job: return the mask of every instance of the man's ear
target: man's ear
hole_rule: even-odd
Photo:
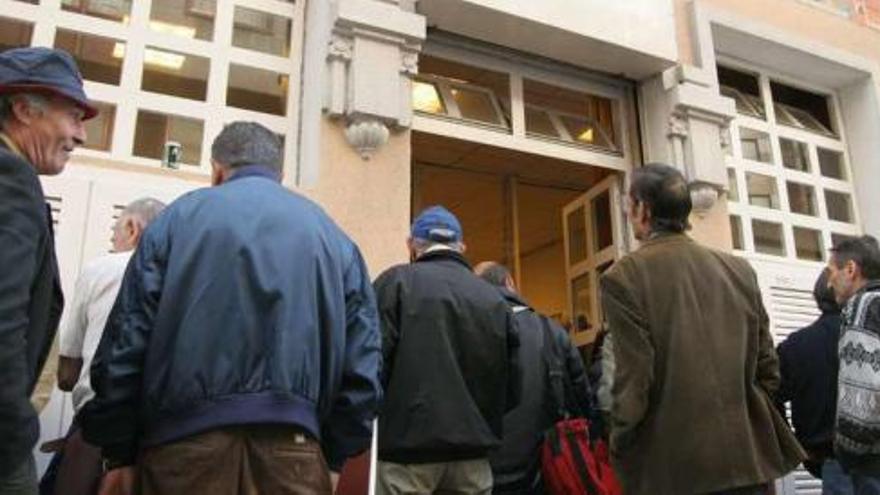
[[[25,125],[32,123],[36,114],[35,110],[25,98],[19,98],[13,98],[11,107],[12,113],[18,121]]]

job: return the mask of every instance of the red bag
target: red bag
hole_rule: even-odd
[[[569,410],[566,406],[566,390],[571,391],[573,386],[560,360],[556,342],[549,328],[545,331],[543,353],[548,373],[548,382],[551,398],[561,419],[550,429],[546,432],[541,451],[541,466],[545,491],[550,495],[622,495],[623,491],[610,465],[607,445],[600,439],[594,442],[590,442],[590,422],[583,418],[570,418]]]

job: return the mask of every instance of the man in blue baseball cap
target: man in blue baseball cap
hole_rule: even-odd
[[[36,413],[29,400],[52,343],[63,305],[54,246],[51,213],[45,201],[38,175],[56,175],[62,171],[72,151],[86,140],[84,121],[97,113],[84,94],[80,73],[70,55],[62,51],[35,47],[8,50],[0,54],[0,409],[0,494],[35,494],[37,489],[32,449],[39,436],[39,425]]]
[[[414,221],[407,244],[412,263],[391,267],[374,283],[382,326],[383,344],[382,383],[386,392],[385,401],[379,415],[378,470],[377,493],[381,495],[446,493],[489,494],[492,488],[492,474],[487,453],[501,444],[503,415],[518,403],[520,373],[515,359],[518,342],[511,311],[499,291],[475,276],[463,254],[465,249],[461,224],[453,214],[440,205],[424,210]]]

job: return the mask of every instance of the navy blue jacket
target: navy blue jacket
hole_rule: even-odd
[[[832,456],[838,387],[838,344],[841,326],[840,309],[834,299],[833,291],[827,287],[827,277],[823,274],[817,281],[814,290],[814,297],[823,315],[810,325],[791,334],[777,349],[780,365],[781,381],[777,396],[779,402],[791,402],[791,419],[796,436],[811,458],[804,463],[808,470],[818,477],[823,457]]]
[[[32,165],[9,150],[0,139],[0,479],[21,465],[29,456],[39,436],[39,424],[36,413],[29,400],[52,343],[63,306],[63,301],[55,253],[51,219],[40,182]]]
[[[346,459],[369,447],[372,423],[380,404],[380,337],[375,298],[359,249],[316,204],[278,184],[264,167],[244,167],[222,186],[193,191],[173,203],[148,227],[128,267],[91,371],[96,397],[86,405],[80,417],[86,440],[102,447],[105,456],[121,463],[132,463],[138,449],[170,442],[196,433],[238,424],[291,424],[305,429],[321,442],[330,467],[338,470]]]

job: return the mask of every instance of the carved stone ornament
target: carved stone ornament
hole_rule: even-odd
[[[335,33],[331,38],[328,49],[328,58],[334,59],[351,60],[353,53],[353,40]]]
[[[376,120],[368,120],[350,123],[345,131],[345,137],[348,142],[358,153],[363,160],[369,160],[376,150],[382,146],[388,141],[390,133],[387,127],[383,123]]]
[[[702,182],[694,182],[689,185],[689,189],[692,202],[693,212],[702,218],[715,204],[719,196],[719,192],[717,188],[710,184]]]
[[[418,52],[403,52],[401,59],[401,73],[411,76],[415,76],[418,72]]]
[[[688,136],[688,128],[687,117],[677,112],[672,114],[671,114],[668,120],[668,136],[673,137],[679,137],[683,138]]]

